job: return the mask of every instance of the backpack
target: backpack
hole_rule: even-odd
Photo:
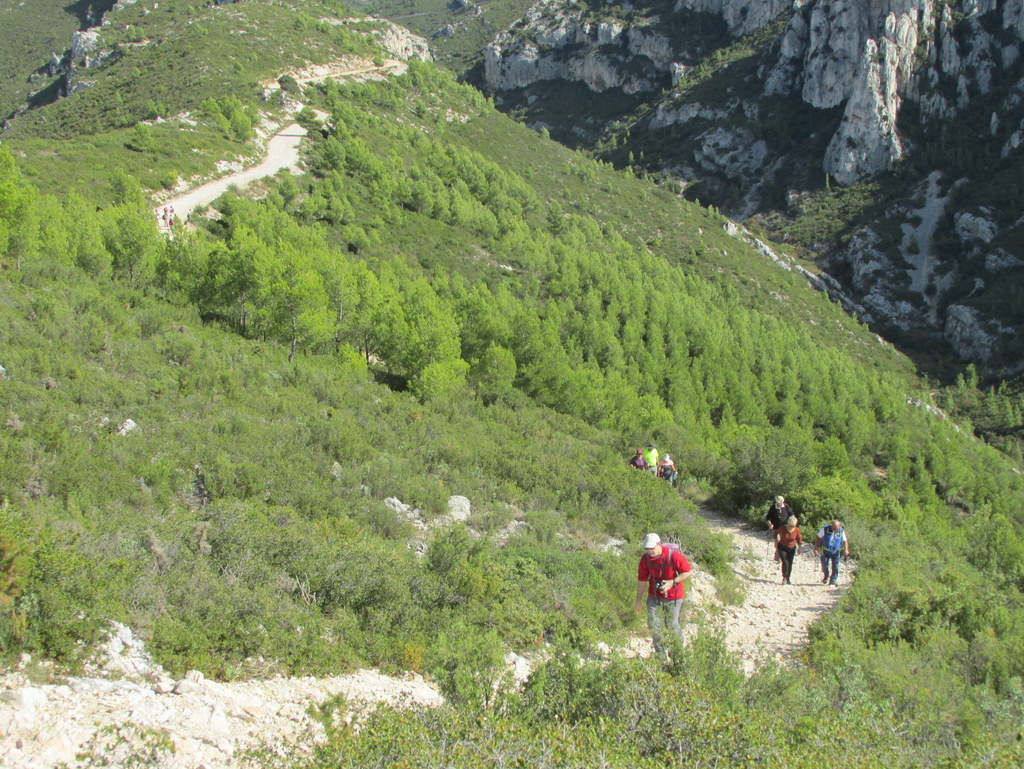
[[[778,528],[784,525],[792,513],[791,509],[786,506],[780,508],[773,504],[770,509],[767,517],[773,528]]]
[[[820,538],[821,546],[824,552],[829,553],[839,552],[842,547],[844,530],[834,531],[827,527]]]
[[[645,554],[645,558],[647,558],[648,572],[648,581],[658,582],[666,579],[665,574],[666,566],[674,570],[672,563],[672,552],[680,550],[680,546],[675,543],[668,543],[662,542],[661,544],[664,554],[665,559],[660,565],[660,573],[656,579],[654,575],[654,567],[652,566],[650,556]]]

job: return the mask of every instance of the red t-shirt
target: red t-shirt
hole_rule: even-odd
[[[682,599],[685,595],[684,580],[673,586],[666,595],[655,592],[654,583],[657,581],[674,579],[678,574],[691,572],[691,567],[684,555],[676,548],[669,549],[663,543],[661,555],[654,557],[650,556],[646,553],[641,557],[638,570],[638,581],[648,581],[648,595],[654,595],[671,599]]]
[[[802,536],[799,527],[795,527],[791,533],[785,525],[775,530],[778,540],[779,547],[787,549],[803,543]]]

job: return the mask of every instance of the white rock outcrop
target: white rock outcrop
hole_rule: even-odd
[[[584,83],[591,90],[598,93],[617,87],[630,94],[655,90],[667,84],[674,70],[674,51],[668,36],[641,26],[630,26],[614,22],[586,23],[579,9],[560,0],[541,0],[528,10],[523,28],[500,33],[487,47],[484,54],[484,83],[489,91],[502,91],[523,88],[540,81],[560,79]],[[645,65],[636,67],[637,58]]]
[[[432,61],[433,57],[430,51],[428,41],[421,36],[413,34],[408,30],[389,21],[381,19],[374,19],[375,23],[382,25],[374,34],[382,47],[397,58],[404,61],[411,60]]]
[[[91,676],[66,677],[58,683],[32,683],[24,673],[14,672],[0,676],[0,754],[5,769],[50,769],[57,766],[130,766],[146,755],[146,765],[162,769],[232,769],[240,764],[235,758],[243,751],[264,746],[272,752],[299,750],[324,739],[323,726],[310,716],[310,707],[342,694],[350,706],[342,718],[357,721],[377,703],[435,707],[445,702],[437,690],[417,675],[395,678],[368,669],[329,678],[280,678],[229,683],[214,682],[195,670],[175,681],[147,655],[141,642],[124,625],[115,625],[110,639],[101,650],[103,658]]]
[[[951,305],[947,310],[944,332],[944,336],[962,360],[969,361],[984,361],[990,358],[998,341],[998,335],[987,330],[979,312],[974,308],[962,305]]]
[[[954,231],[963,243],[978,242],[989,244],[999,234],[999,225],[986,217],[966,212],[960,212],[954,215]]]
[[[70,52],[70,57],[71,61],[76,62],[80,61],[88,54],[97,49],[99,44],[100,32],[95,29],[72,32],[72,40]]]

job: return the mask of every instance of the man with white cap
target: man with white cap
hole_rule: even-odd
[[[668,629],[682,640],[682,632],[679,622],[679,616],[685,593],[684,580],[690,576],[691,566],[677,546],[662,542],[658,534],[649,532],[644,539],[643,544],[645,552],[639,561],[635,612],[639,614],[644,603],[645,587],[648,624],[651,631],[656,652],[663,652],[662,637],[662,613],[669,618]]]

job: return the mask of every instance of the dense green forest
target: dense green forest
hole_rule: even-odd
[[[0,456],[0,651],[10,661],[26,650],[75,669],[111,618],[129,623],[166,668],[234,679],[264,673],[319,674],[364,664],[425,673],[440,685],[451,705],[414,716],[379,709],[358,732],[338,727],[324,708],[330,739],[295,766],[500,766],[810,765],[839,749],[845,766],[1019,766],[1024,708],[1024,544],[1019,454],[1021,395],[1009,387],[982,393],[973,371],[936,395],[903,358],[806,284],[723,231],[724,220],[652,184],[567,150],[499,115],[488,101],[431,64],[413,64],[406,75],[377,84],[311,86],[301,98],[329,116],[301,115],[310,132],[303,176],[281,175],[264,186],[261,200],[226,195],[197,227],[161,236],[139,180],[124,172],[105,175],[87,194],[34,184],[19,169],[38,137],[0,146]],[[790,669],[764,668],[748,679],[710,626],[666,665],[598,655],[596,641],[619,641],[639,627],[632,611],[638,539],[652,528],[675,542],[730,595],[730,548],[696,514],[705,505],[753,519],[782,490],[809,529],[837,515],[847,521],[859,567],[854,585]],[[393,496],[437,519],[454,493],[472,500],[470,524],[436,528],[418,556],[416,527],[384,501]],[[651,440],[673,452],[683,476],[678,491],[624,466],[630,449]],[[522,693],[501,686],[504,651],[550,650]],[[200,129],[216,133],[239,100],[205,108]],[[628,541],[625,557],[604,551],[612,537]]]

